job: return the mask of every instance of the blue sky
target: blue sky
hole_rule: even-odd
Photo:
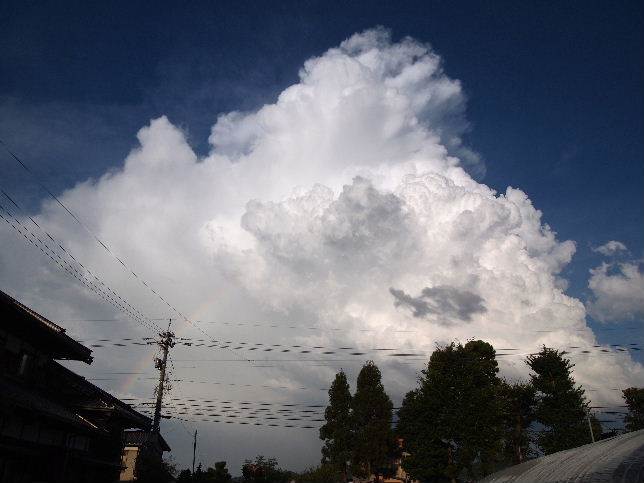
[[[298,73],[306,59],[320,55],[357,32],[378,26],[390,29],[393,43],[407,36],[428,44],[441,56],[446,75],[460,81],[467,99],[465,144],[485,160],[486,173],[474,173],[477,180],[503,193],[509,185],[523,190],[561,240],[575,240],[578,249],[562,274],[570,283],[567,293],[585,302],[589,299],[589,271],[607,259],[592,249],[614,239],[629,247],[618,260],[631,263],[640,274],[644,231],[644,73],[643,9],[641,2],[428,2],[176,2],[30,2],[4,1],[0,7],[0,138],[31,165],[57,193],[121,167],[127,154],[138,145],[135,134],[152,119],[164,115],[184,132],[190,145],[200,157],[209,154],[208,136],[219,114],[234,111],[255,111],[265,104],[273,103],[285,88],[299,81]],[[0,154],[1,180],[23,205],[38,213],[44,194],[5,154]],[[588,318],[601,342],[642,342],[641,316],[615,320],[608,326]],[[610,266],[607,273],[614,274],[617,266]]]

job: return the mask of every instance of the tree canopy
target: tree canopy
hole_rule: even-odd
[[[280,469],[276,458],[266,458],[259,454],[254,460],[245,460],[242,470],[243,481],[249,483],[285,483],[289,481],[294,474],[288,471]]]
[[[418,388],[406,395],[399,413],[398,431],[405,441],[405,448],[411,455],[403,460],[403,467],[414,478],[430,480],[439,478],[449,478],[453,480],[462,475],[473,478],[489,473],[493,470],[502,446],[502,405],[498,395],[502,383],[497,376],[498,367],[493,346],[477,339],[464,345],[454,343],[440,348],[433,352],[427,367],[422,373]]]
[[[536,391],[530,383],[518,382],[511,384],[502,382],[500,394],[503,407],[504,433],[504,454],[506,461],[516,464],[522,463],[530,454],[530,437],[528,431],[535,419]]]
[[[544,427],[537,437],[537,441],[544,453],[548,454],[582,445],[591,442],[587,419],[587,415],[589,410],[584,391],[581,387],[576,386],[572,373],[574,365],[564,357],[564,353],[544,346],[538,354],[532,355],[527,358],[527,363],[532,370],[531,382],[536,392],[536,420]]]
[[[136,460],[135,473],[137,480],[142,483],[161,483],[173,481],[173,476],[176,470],[175,466],[171,461],[165,460],[156,452],[150,444],[143,444],[140,449]]]
[[[382,384],[380,371],[373,361],[368,361],[362,368],[358,376],[356,391],[352,401],[353,456],[353,462],[357,472],[369,475],[378,468],[384,466],[387,462],[387,457],[393,445],[393,435],[391,426],[393,415],[393,405]]]
[[[336,376],[329,390],[329,404],[325,411],[325,418],[326,422],[320,429],[320,438],[325,442],[322,451],[322,465],[329,464],[341,471],[345,471],[346,461],[350,461],[352,454],[351,406],[352,399],[346,375],[342,370]]]
[[[639,388],[631,387],[624,390],[622,394],[629,412],[624,419],[626,431],[634,431],[644,429],[644,388]]]

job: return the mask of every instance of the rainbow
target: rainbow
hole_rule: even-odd
[[[134,366],[131,373],[126,377],[117,389],[119,394],[128,394],[138,379],[139,375],[136,373],[144,372],[152,366],[153,368],[153,350],[147,350]],[[198,306],[187,318],[187,320],[172,319],[173,324],[177,320],[179,320],[178,324],[174,328],[175,332],[177,333],[181,332],[191,325],[191,321],[198,319],[215,303],[215,300],[211,299],[198,305]]]

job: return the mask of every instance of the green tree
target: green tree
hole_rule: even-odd
[[[631,387],[623,391],[623,397],[629,412],[628,413],[624,420],[626,431],[634,431],[644,429],[644,388],[639,388]]]
[[[358,375],[356,392],[352,401],[353,457],[353,463],[358,473],[369,475],[378,468],[386,464],[388,455],[393,445],[393,435],[391,427],[393,405],[382,384],[380,371],[373,361],[368,361],[363,367]]]
[[[177,483],[190,483],[193,481],[192,476],[190,469],[183,469],[179,474],[177,478]]]
[[[529,430],[529,428],[535,420],[535,413],[536,395],[535,388],[529,383],[519,382],[512,384],[502,382],[500,394],[503,403],[505,455],[507,460],[513,464],[517,464],[521,463],[528,457],[531,440]]]
[[[294,479],[297,483],[344,483],[346,480],[346,475],[334,466],[329,464],[322,464],[319,466],[305,471],[297,475]]]
[[[404,444],[412,440],[418,433],[422,424],[422,408],[421,403],[423,395],[419,387],[407,393],[403,399],[401,406],[397,412],[396,435],[403,439]]]
[[[447,456],[447,445],[439,438],[439,432],[435,431],[433,426],[438,420],[438,406],[434,402],[432,396],[427,390],[423,390],[422,381],[420,387],[407,393],[404,398],[398,413],[398,419],[396,427],[396,434],[403,439],[403,446],[408,455],[403,461],[402,465],[406,472],[414,478],[429,481],[435,481],[445,477],[445,467]]]
[[[259,454],[254,461],[246,460],[242,467],[242,471],[243,481],[249,483],[287,483],[294,475],[294,473],[280,469],[277,460],[273,458],[266,458]]]
[[[161,483],[173,481],[173,476],[176,470],[174,464],[170,461],[165,460],[148,445],[143,445],[140,450],[136,461],[135,474],[138,482],[143,483]]]
[[[406,395],[399,413],[398,428],[409,456],[403,460],[403,467],[412,477],[423,480],[438,480],[446,478],[455,481],[457,477],[476,478],[494,471],[502,451],[503,433],[502,402],[499,396],[501,382],[497,376],[498,370],[494,348],[488,343],[476,340],[464,345],[453,343],[434,351],[420,379],[418,388]]]
[[[336,376],[329,390],[329,404],[325,410],[325,418],[326,422],[320,429],[319,436],[325,442],[322,451],[322,465],[329,464],[344,473],[346,469],[346,461],[351,460],[351,440],[352,436],[351,425],[351,397],[350,390],[346,375],[342,370]]]
[[[209,483],[225,483],[231,481],[232,477],[228,471],[225,461],[215,462],[215,468],[210,467],[206,470],[203,481]]]
[[[202,469],[202,464],[200,463],[202,462],[198,463],[197,467],[192,476],[193,480],[193,482],[198,483],[202,481],[204,477],[204,473]]]
[[[527,363],[532,370],[531,381],[536,391],[536,419],[544,428],[537,437],[537,441],[544,453],[548,454],[582,445],[591,442],[586,416],[589,410],[584,391],[581,387],[577,386],[572,376],[572,371],[574,364],[564,357],[565,353],[544,346],[540,352],[527,358]]]

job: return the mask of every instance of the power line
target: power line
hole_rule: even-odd
[[[220,418],[240,420],[241,419],[248,419],[270,421],[281,421],[288,422],[292,421],[321,422],[325,421],[319,415],[299,414],[285,412],[279,413],[273,413],[257,412],[253,413],[237,411],[228,411],[220,409],[210,408],[188,407],[167,407],[164,416],[171,415],[181,415],[208,416]],[[151,411],[148,406],[134,406],[141,412],[147,413]]]
[[[186,383],[203,384],[225,386],[244,388],[259,388],[277,390],[319,390],[326,391],[328,388],[313,389],[305,387],[297,387],[251,384],[231,383],[207,380],[200,380],[180,378],[173,378],[172,381],[177,382]],[[87,380],[92,381],[114,381],[121,380],[120,378],[106,377],[86,377]],[[156,380],[156,377],[137,377],[136,380]],[[120,373],[123,374],[129,374],[127,373]],[[137,373],[129,373],[133,374]]]
[[[178,414],[182,416],[207,416],[217,418],[213,419],[200,418],[198,421],[228,424],[235,424],[259,426],[295,428],[312,429],[318,429],[320,425],[312,425],[310,424],[303,426],[292,424],[293,421],[312,422],[323,422],[325,419],[313,420],[305,419],[293,417],[289,418],[268,417],[262,418],[252,416],[244,417],[245,416],[226,415],[204,412],[178,411],[172,414]],[[623,421],[612,419],[597,420],[602,423],[622,423]],[[181,419],[188,421],[196,422],[197,420],[193,419],[186,419],[178,416],[168,415],[176,419]],[[282,422],[287,424],[281,425],[274,421]],[[395,423],[395,420],[390,421]]]
[[[316,326],[300,325],[293,323],[282,323],[278,324],[272,323],[236,322],[208,321],[200,320],[193,321],[202,324],[213,324],[240,327],[245,326],[255,328],[261,327],[272,328],[281,328],[295,330],[306,330],[329,331],[329,332],[340,331],[373,332],[381,332],[381,330],[375,329],[353,328],[343,328]],[[641,330],[641,327],[595,327],[573,328],[563,327],[538,329],[522,329],[523,332],[536,333],[543,333],[563,331],[572,331],[576,332],[590,330],[594,332],[602,331]],[[66,319],[59,322],[119,322],[119,319]],[[423,331],[417,330],[387,330],[384,332],[399,333],[417,333]],[[161,318],[154,318],[150,320],[167,320],[168,316]]]
[[[9,148],[5,142],[0,139],[0,143],[14,160],[27,172],[35,179],[37,183],[57,204],[61,206],[66,213],[80,226],[84,229],[87,234],[92,238],[114,259],[132,276],[142,284],[158,298],[171,310],[183,320],[194,326],[195,328],[208,337],[212,338],[209,334],[199,327],[171,304],[157,291],[147,282],[142,278],[112,250],[108,247],[107,243],[103,241],[49,189],[41,180],[34,171],[30,168],[14,153]]]
[[[356,351],[349,354],[353,355],[365,355],[370,352],[394,352],[392,355],[408,357],[430,355],[421,349],[415,348],[367,348],[345,347],[333,347],[318,345],[310,345],[302,344],[296,345],[276,344],[242,341],[222,341],[181,337],[177,339],[177,344],[187,347],[226,348],[233,345],[235,350],[283,353],[299,353],[303,354],[316,353],[312,350],[326,351],[321,354],[333,354],[336,350],[344,354],[348,351]],[[620,344],[595,344],[587,346],[580,345],[560,346],[557,350],[563,350],[565,354],[572,354],[576,352],[566,352],[566,349],[581,349],[580,353],[589,353],[593,350],[610,354],[612,350],[620,352],[633,351],[640,351],[639,343],[628,342]],[[505,347],[496,349],[496,356],[502,357],[516,355],[522,356],[535,354],[539,352],[517,353],[512,352],[526,349]],[[104,342],[117,343],[117,341],[127,341],[134,344],[132,337],[121,339],[104,339],[86,340],[82,342]],[[415,351],[415,353],[409,353],[399,354],[403,351]],[[149,340],[148,337],[141,340]]]
[[[225,417],[251,417],[255,419],[262,417],[266,419],[276,419],[292,417],[296,417],[300,419],[314,421],[319,420],[323,413],[321,412],[313,412],[282,410],[276,412],[257,410],[253,411],[236,408],[225,408],[209,406],[166,406],[164,411],[176,414],[185,414],[197,411],[202,415],[206,414],[214,416]],[[149,411],[150,407],[146,405],[138,405],[142,410]]]
[[[176,402],[200,402],[213,403],[230,404],[245,405],[268,406],[296,407],[317,408],[321,408],[326,407],[326,404],[322,402],[293,402],[273,401],[241,400],[232,400],[216,398],[210,398],[206,399],[194,398],[187,399],[181,398],[167,398],[167,401]],[[133,397],[122,397],[120,400],[134,402],[144,402],[148,403],[153,400],[149,398]]]
[[[119,310],[125,313],[145,327],[154,331],[156,328],[149,325],[153,322],[146,322],[145,318],[132,311],[133,307],[111,289],[92,272],[92,276],[100,283],[100,286],[90,280],[68,261],[62,258],[44,239],[37,235],[29,228],[15,217],[10,210],[0,203],[0,217],[20,235],[36,248],[37,248],[60,268],[80,282],[87,288],[98,295]],[[112,296],[107,290],[113,294]]]
[[[198,420],[192,419],[187,419],[183,418],[184,421],[195,422],[199,421],[206,422],[226,424],[236,424],[252,426],[262,426],[272,428],[284,428],[307,429],[318,429],[320,426],[306,425],[280,424],[267,422],[251,421],[227,420],[222,421],[222,420],[203,418]],[[177,419],[183,419],[181,418],[174,418]]]

